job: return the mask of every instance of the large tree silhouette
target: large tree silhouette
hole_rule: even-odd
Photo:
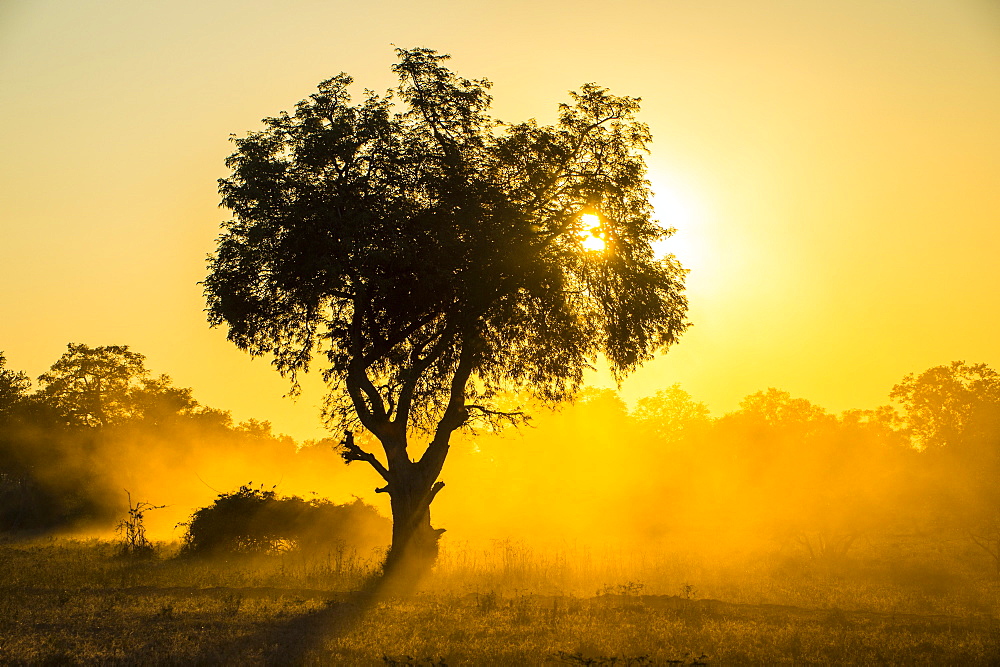
[[[429,505],[444,483],[438,480],[455,429],[520,416],[497,398],[502,392],[518,388],[549,404],[569,399],[579,387],[583,372],[601,354],[619,377],[676,340],[686,326],[683,270],[673,257],[656,258],[650,244],[671,234],[652,218],[643,152],[650,137],[647,127],[634,118],[639,102],[587,83],[560,107],[556,125],[504,124],[488,116],[490,82],[460,78],[442,65],[447,56],[421,48],[397,51],[399,88],[381,97],[367,90],[363,101],[352,106],[348,92],[352,79],[343,73],[324,82],[292,112],[264,119],[264,129],[233,140],[237,149],[226,161],[233,174],[219,183],[223,206],[234,212],[219,239],[204,285],[211,325],[227,325],[231,341],[254,356],[272,356],[275,367],[293,381],[316,360],[330,389],[327,410],[331,423],[346,430],[344,457],[368,462],[385,481],[395,526],[386,571],[413,573],[404,564],[422,568],[435,557],[439,532],[431,528]],[[361,426],[373,435],[383,451],[368,451],[352,435]]]

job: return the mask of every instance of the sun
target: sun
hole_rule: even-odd
[[[604,238],[602,237],[603,231],[600,218],[598,215],[586,213],[581,215],[582,229],[578,232],[581,238],[581,243],[586,250],[596,252],[600,252],[606,249],[606,244]]]

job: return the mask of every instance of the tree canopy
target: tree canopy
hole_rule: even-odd
[[[376,434],[392,422],[399,430],[436,425],[449,431],[490,412],[489,400],[499,389],[521,384],[542,400],[560,401],[572,394],[599,352],[618,374],[626,373],[684,331],[683,270],[673,258],[656,258],[649,244],[670,234],[653,220],[642,154],[650,137],[647,127],[634,118],[639,102],[589,83],[559,107],[559,123],[544,127],[533,121],[508,125],[487,116],[489,81],[463,79],[442,66],[446,56],[427,49],[399,50],[399,90],[350,104],[350,77],[342,74],[325,81],[291,113],[264,119],[265,129],[235,139],[236,151],[226,163],[234,172],[220,183],[223,205],[232,210],[204,283],[212,325],[228,324],[230,339],[254,355],[272,355],[277,369],[295,378],[319,351],[332,391],[330,415],[346,425],[355,417]],[[585,251],[581,213],[599,214],[604,252]]]
[[[972,439],[982,439],[995,433],[1000,419],[1000,373],[983,363],[969,364],[962,361],[955,361],[950,364],[933,367],[919,374],[909,374],[893,388],[890,397],[901,404],[904,410],[906,426],[916,446],[938,448],[948,445],[958,448],[968,443]]]
[[[25,399],[31,386],[30,380],[24,372],[17,372],[6,368],[6,358],[0,351],[0,416],[7,412],[17,404]]]
[[[145,356],[130,350],[128,346],[91,346],[69,343],[66,351],[39,380],[40,384],[39,398],[54,407],[68,423],[83,426],[108,426],[138,419],[157,420],[180,414],[187,414],[198,408],[189,388],[175,388],[167,375],[151,377],[145,366]]]

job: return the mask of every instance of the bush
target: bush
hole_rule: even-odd
[[[358,499],[341,505],[319,498],[306,500],[297,496],[280,497],[272,490],[255,489],[244,484],[237,492],[220,494],[210,506],[199,509],[192,515],[185,538],[185,552],[194,554],[271,553],[293,549],[308,551],[349,547],[361,550],[389,544],[392,524],[373,507]]]
[[[146,529],[144,521],[145,513],[152,510],[162,509],[166,506],[157,506],[147,502],[140,501],[133,505],[130,492],[126,491],[129,501],[128,516],[120,521],[116,527],[120,540],[119,545],[119,555],[125,557],[136,558],[151,557],[155,552],[154,544],[146,537]]]

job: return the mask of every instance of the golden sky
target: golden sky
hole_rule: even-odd
[[[232,409],[236,418],[263,417],[294,437],[319,437],[319,389],[314,384],[297,403],[281,398],[288,386],[263,360],[251,361],[206,324],[199,285],[224,213],[217,205],[216,179],[226,175],[227,136],[258,128],[260,118],[291,108],[323,79],[345,70],[363,87],[380,90],[392,85],[393,45],[430,47],[454,55],[451,65],[460,75],[491,78],[498,118],[550,122],[567,92],[590,80],[644,100],[642,117],[655,135],[649,162],[658,217],[679,230],[667,245],[689,269],[692,328],[677,348],[638,371],[622,388],[630,400],[677,382],[719,414],[734,408],[742,396],[773,385],[833,410],[876,406],[903,375],[956,359],[1000,365],[1000,6],[989,0],[671,0],[473,2],[185,0],[4,0],[0,12],[0,344],[11,366],[37,377],[62,353],[67,342],[129,345],[208,405]]]

